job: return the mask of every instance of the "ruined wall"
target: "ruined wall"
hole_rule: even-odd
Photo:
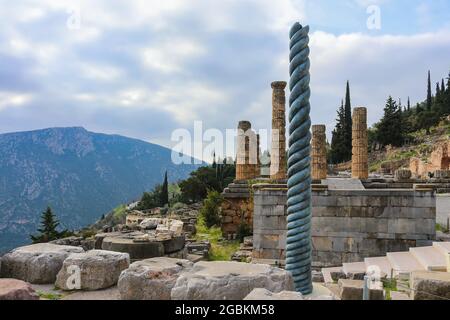
[[[410,159],[410,164],[409,168],[412,172],[414,177],[425,178],[427,177],[429,172],[433,173],[437,170],[450,170],[450,141],[438,143],[428,159],[424,160],[414,157]]]
[[[321,180],[327,178],[327,162],[326,139],[326,125],[313,125],[312,128],[311,153],[311,174],[312,180]]]
[[[285,260],[286,234],[286,229],[287,191],[283,190],[256,190],[254,197],[253,235],[253,252],[252,256],[254,262],[265,260],[275,260],[280,262]]]
[[[313,191],[312,201],[313,205],[312,231],[313,251],[313,267],[320,267],[338,266],[345,262],[358,262],[369,256],[384,256],[386,252],[401,251],[407,251],[411,247],[427,245],[435,238],[436,204],[436,198],[433,191],[396,190],[333,190]],[[282,191],[260,190],[255,192],[254,199],[254,258],[274,260],[284,259],[286,232],[286,209],[282,211],[287,200],[286,193]]]
[[[221,226],[223,234],[228,238],[234,238],[237,233],[241,223],[246,223],[251,229],[253,226],[253,200],[248,183],[244,182],[236,182],[230,184],[224,191],[222,194],[223,200],[221,207],[221,215],[222,217]]]
[[[367,121],[367,109],[363,107],[354,108],[353,112],[352,123],[352,178],[359,179],[368,179],[368,144]]]

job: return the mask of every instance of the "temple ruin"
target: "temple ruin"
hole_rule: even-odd
[[[367,179],[369,175],[368,164],[368,144],[367,121],[367,109],[363,107],[353,109],[353,115],[352,119],[353,123],[352,130],[352,178],[357,179]]]
[[[312,173],[311,174],[313,181],[320,181],[326,179],[328,167],[327,166],[326,136],[326,129],[325,125],[313,125],[312,128],[311,154]]]
[[[272,180],[286,180],[286,126],[285,105],[286,103],[285,90],[287,83],[283,81],[276,81],[271,84],[272,90],[272,138],[271,157],[270,176]]]

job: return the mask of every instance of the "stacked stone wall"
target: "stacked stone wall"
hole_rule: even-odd
[[[366,257],[384,256],[387,252],[406,251],[411,247],[429,245],[435,238],[436,208],[436,197],[434,191],[398,190],[327,190],[323,191],[313,191],[312,200],[312,214],[313,267],[325,267],[338,266],[346,262],[355,262],[362,261]],[[254,196],[254,258],[273,260],[284,259],[286,228],[286,210],[282,211],[287,200],[285,191],[278,191],[258,190]]]

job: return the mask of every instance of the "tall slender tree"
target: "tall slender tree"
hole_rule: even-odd
[[[411,107],[410,98],[408,95],[407,106],[407,111],[410,111]]]
[[[429,70],[428,73],[428,78],[427,95],[427,109],[430,110],[431,110],[432,104],[432,99],[431,82],[431,75]]]
[[[169,204],[169,200],[168,181],[168,175],[166,170],[165,172],[164,179],[161,191],[160,198],[160,205],[163,206]]]
[[[352,156],[352,110],[350,92],[350,88],[349,81],[347,81],[346,88],[345,100],[344,113],[344,146],[343,144],[344,150],[344,161],[350,160]]]
[[[345,144],[345,113],[344,102],[342,99],[341,105],[337,112],[336,124],[335,128],[332,133],[332,137],[331,146],[330,156],[332,163],[337,164],[346,161]]]

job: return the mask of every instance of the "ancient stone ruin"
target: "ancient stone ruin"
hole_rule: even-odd
[[[328,168],[327,163],[326,138],[326,129],[325,125],[313,125],[312,128],[311,154],[311,172],[312,180],[319,181],[326,179],[327,175]]]
[[[244,181],[252,179],[256,177],[258,165],[257,154],[258,156],[258,145],[256,133],[251,129],[251,123],[248,121],[240,121],[238,127],[237,147],[236,170],[236,181]]]
[[[352,134],[352,177],[356,179],[367,179],[369,171],[368,168],[368,146],[367,123],[367,109],[362,107],[360,108],[354,108],[353,113],[352,121],[353,119]]]
[[[287,83],[283,81],[276,81],[271,84],[273,90],[272,95],[272,138],[271,157],[270,176],[272,180],[286,180],[286,126],[285,105],[286,103],[285,90]]]

